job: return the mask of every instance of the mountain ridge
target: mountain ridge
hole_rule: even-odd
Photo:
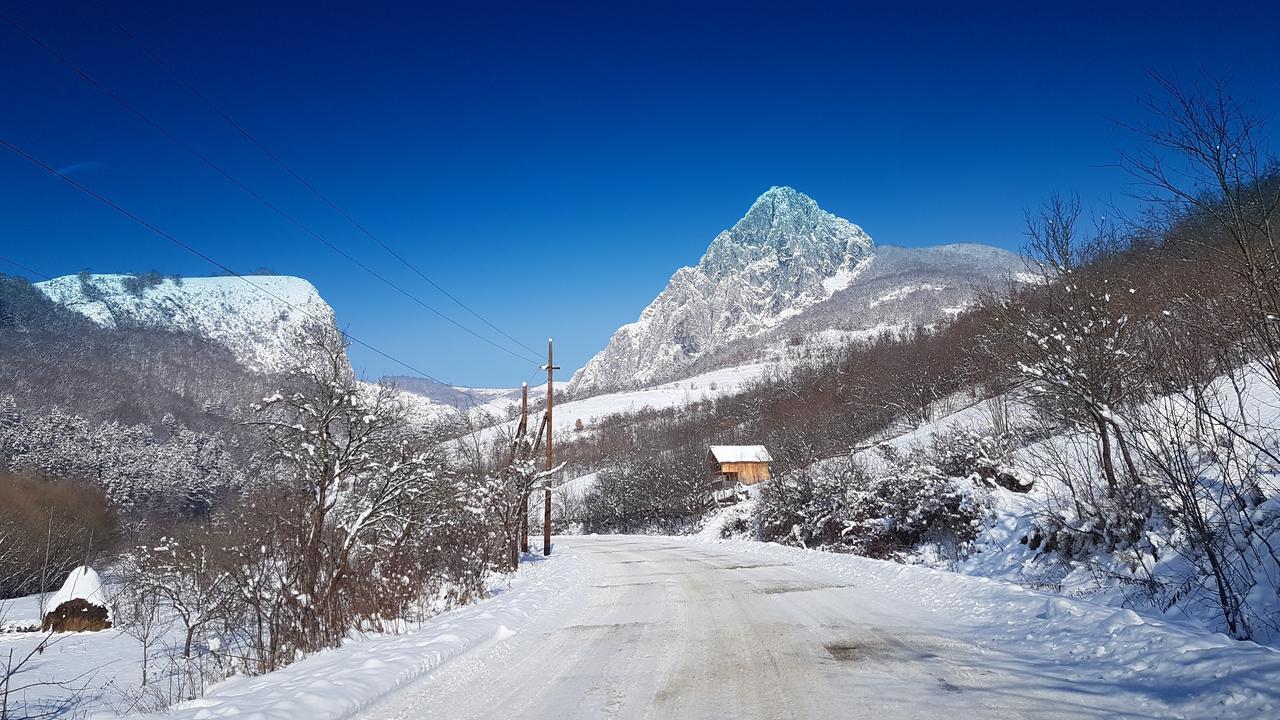
[[[316,320],[336,326],[336,313],[308,280],[290,276],[246,276],[259,290],[237,277],[152,278],[147,281],[133,275],[84,273],[59,277],[33,284],[49,299],[80,314],[102,327],[137,327],[190,332],[229,348],[246,367],[259,372],[277,372],[287,368],[288,348],[297,330]]]

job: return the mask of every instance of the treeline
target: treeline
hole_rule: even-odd
[[[593,531],[652,529],[679,530],[714,506],[714,480],[706,460],[710,444],[764,444],[772,454],[775,475],[805,466],[819,459],[843,455],[900,422],[924,423],[957,395],[976,398],[984,374],[994,382],[993,362],[975,351],[977,334],[983,326],[980,313],[968,313],[941,330],[918,329],[904,334],[887,333],[826,359],[800,365],[787,372],[764,377],[740,393],[703,400],[676,408],[648,409],[605,417],[558,448],[558,455],[579,473],[597,472],[597,479],[582,498],[564,498],[565,522]]]
[[[125,528],[137,528],[141,518],[198,518],[233,494],[248,476],[254,453],[247,429],[238,419],[251,397],[260,397],[274,380],[246,371],[225,348],[188,334],[138,328],[104,328],[53,301],[24,279],[0,275],[0,480],[0,491],[8,500],[0,505],[0,598],[35,592],[59,581],[74,565],[111,557],[125,539]]]
[[[126,425],[115,421],[97,424],[59,409],[41,413],[19,411],[12,396],[0,396],[0,494],[6,498],[0,505],[0,598],[46,591],[51,578],[56,580],[87,559],[109,557],[122,540],[119,517],[138,521],[149,518],[199,518],[229,498],[245,483],[248,463],[221,433],[191,431],[166,415],[158,432],[147,425]]]
[[[763,377],[741,392],[699,401],[678,408],[650,409],[610,416],[595,422],[587,432],[560,446],[559,455],[577,469],[587,471],[641,465],[666,469],[663,474],[707,476],[705,454],[711,444],[764,444],[773,456],[775,473],[802,467],[816,460],[846,454],[895,425],[924,423],[949,404],[971,402],[999,384],[998,361],[978,351],[978,336],[991,323],[992,313],[978,308],[962,315],[955,322],[936,330],[918,328],[906,333],[885,333],[825,360],[801,364],[783,373]]]

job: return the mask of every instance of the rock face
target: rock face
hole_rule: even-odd
[[[281,370],[287,364],[287,351],[296,331],[314,319],[334,325],[335,313],[308,281],[288,276],[251,276],[246,279],[266,292],[256,290],[238,277],[185,278],[181,280],[153,278],[148,281],[130,275],[87,275],[61,277],[35,284],[49,298],[106,327],[143,327],[193,333],[228,347],[245,366],[257,371],[270,372]]]
[[[813,199],[788,187],[773,187],[758,198],[740,221],[717,236],[696,266],[678,269],[665,290],[644,310],[637,322],[620,327],[604,350],[591,359],[571,380],[570,392],[587,393],[642,386],[671,379],[700,358],[729,343],[758,335],[830,297],[848,285],[873,253],[873,241],[860,227],[821,209]]]
[[[934,324],[950,319],[972,301],[976,287],[1016,276],[1025,268],[1018,256],[997,248],[966,243],[923,248],[876,247],[862,228],[821,209],[813,199],[788,187],[774,187],[759,197],[740,221],[717,236],[696,266],[681,268],[635,322],[618,328],[607,346],[573,376],[568,391],[578,396],[643,387],[717,369],[778,358],[789,345],[846,343],[880,332]]]

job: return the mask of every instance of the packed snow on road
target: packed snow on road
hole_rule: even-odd
[[[400,635],[353,637],[340,648],[312,655],[272,674],[229,679],[158,717],[200,719],[227,717],[333,719],[538,717],[542,718],[717,717],[784,718],[828,717],[1191,718],[1274,717],[1280,710],[1280,654],[1270,648],[1143,617],[1136,613],[950,572],[747,541],[717,541],[696,537],[587,536],[558,538],[551,558],[527,563],[485,601],[448,613]],[[112,679],[95,687],[125,682],[137,648],[118,632],[108,631],[54,646],[32,673],[106,668]],[[23,653],[20,635],[6,634],[3,644]],[[98,707],[97,717],[111,717],[110,708]]]

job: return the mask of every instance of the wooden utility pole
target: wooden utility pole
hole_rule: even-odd
[[[547,440],[546,457],[546,476],[544,480],[544,536],[543,548],[544,556],[549,556],[551,552],[552,500],[552,484],[551,471],[553,467],[553,446],[552,442],[553,428],[553,406],[554,402],[553,371],[559,369],[553,362],[552,339],[548,338],[547,373],[547,403],[545,417],[545,424]]]
[[[521,531],[521,553],[529,553],[529,524],[528,520],[529,506],[529,493],[525,492],[522,498]],[[527,431],[528,409],[528,386],[526,381],[521,388],[522,396],[521,417],[517,433],[518,437],[523,438]]]

